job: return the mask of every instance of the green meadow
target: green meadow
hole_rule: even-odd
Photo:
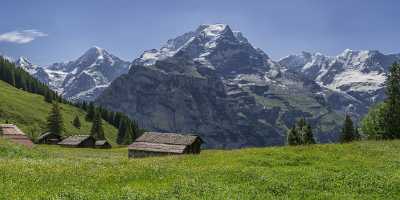
[[[44,97],[42,96],[30,93],[17,89],[6,83],[0,80],[0,124],[6,122],[16,124],[26,134],[34,138],[38,136],[46,130],[46,120],[52,106],[51,104],[44,101]],[[65,135],[69,135],[90,134],[91,122],[85,121],[86,112],[75,107],[65,104],[60,104],[64,120],[65,130]],[[105,136],[111,141],[109,142],[115,143],[117,131],[114,127],[104,121]],[[79,116],[82,126],[80,129],[76,128],[71,124],[75,116]]]
[[[237,150],[203,150],[200,155],[192,155],[128,159],[126,147],[110,149],[86,149],[64,148],[57,146],[37,145],[31,150],[2,140],[0,144],[0,199],[168,199],[326,199],[398,199],[400,195],[400,141],[366,141],[347,144],[334,144],[288,147],[252,148]]]

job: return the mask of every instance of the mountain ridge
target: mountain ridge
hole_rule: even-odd
[[[327,142],[336,140],[339,127],[335,122],[343,118],[336,111],[344,112],[347,106],[355,102],[340,93],[322,87],[298,73],[284,70],[278,62],[274,61],[266,54],[262,50],[254,48],[243,35],[231,30],[229,26],[221,24],[214,25],[201,25],[194,31],[190,31],[170,40],[158,50],[145,51],[141,56],[133,61],[129,73],[118,78],[96,99],[96,103],[115,111],[123,111],[131,117],[137,119],[140,126],[151,130],[189,133],[193,132],[201,135],[207,143],[207,147],[216,148],[237,148],[249,146],[281,145],[285,143],[285,131],[292,126],[297,117],[307,117],[315,126],[319,122],[320,126],[316,132],[320,141]],[[334,104],[338,101],[349,102],[345,106]]]
[[[112,81],[119,76],[129,71],[129,62],[124,61],[117,57],[111,54],[106,50],[97,46],[93,46],[87,50],[84,54],[75,60],[66,62],[56,63],[41,67],[30,63],[28,59],[22,58],[18,59],[15,63],[19,66],[44,83],[48,84],[53,89],[66,98],[74,101],[81,100],[90,101],[97,97],[109,84]]]

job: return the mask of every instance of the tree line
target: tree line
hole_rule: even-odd
[[[119,112],[110,111],[101,106],[97,106],[92,102],[79,101],[74,104],[74,105],[86,111],[87,115],[85,116],[85,120],[90,121],[95,121],[96,116],[101,118],[118,129],[117,140],[116,142],[119,144],[129,144],[145,131],[139,127],[136,121],[132,120],[127,116],[123,113]]]

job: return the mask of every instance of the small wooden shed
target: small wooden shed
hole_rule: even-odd
[[[45,133],[44,133],[37,138],[36,142],[39,144],[58,144],[61,140],[62,142],[62,136],[61,136],[57,134],[55,134],[51,132],[47,132]]]
[[[106,140],[97,140],[95,143],[95,148],[107,149],[112,148],[111,144]]]
[[[192,135],[171,133],[146,132],[130,145],[128,147],[128,157],[141,157],[154,156],[180,154],[199,154],[201,150],[201,145],[203,141],[200,137],[196,135]]]
[[[33,145],[33,143],[30,138],[23,133],[16,125],[12,124],[0,124],[0,137],[7,139],[15,143],[21,144],[28,147],[32,147]]]
[[[88,147],[94,147],[95,145],[96,139],[89,135],[73,135],[75,136],[70,136],[58,143],[60,145],[64,147],[83,147],[81,148]]]

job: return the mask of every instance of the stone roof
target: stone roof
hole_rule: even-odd
[[[74,146],[78,145],[84,141],[85,140],[93,136],[87,135],[73,135],[75,136],[70,136],[67,138],[58,143],[60,145],[69,145]]]
[[[135,142],[139,142],[152,143],[160,144],[181,145],[190,145],[194,143],[197,139],[201,140],[199,136],[193,135],[186,135],[173,133],[169,133],[149,132],[145,132],[145,133],[135,140]]]

